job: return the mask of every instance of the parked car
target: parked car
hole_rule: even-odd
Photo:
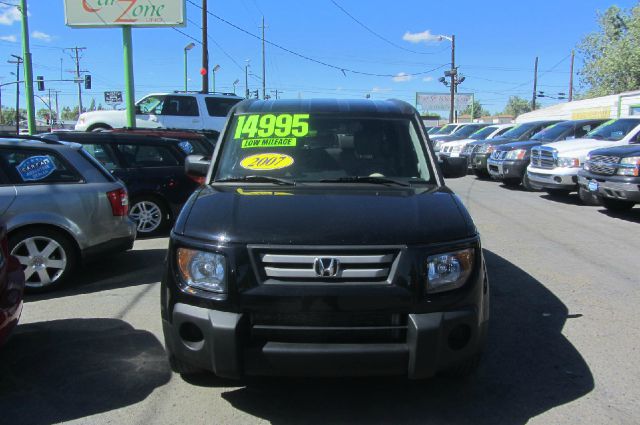
[[[213,131],[209,131],[205,132],[201,131],[183,130],[154,129],[142,128],[137,128],[133,129],[127,128],[118,128],[118,129],[109,130],[114,133],[123,134],[134,134],[142,136],[162,137],[165,138],[178,139],[181,141],[187,141],[191,145],[201,146],[204,143],[209,143],[214,149],[219,136],[219,132]],[[188,150],[189,145],[185,144]],[[191,152],[185,152],[189,154]]]
[[[452,124],[448,124],[441,127],[437,131],[433,133],[429,133],[431,141],[441,137],[450,135],[454,132],[459,129],[466,124],[462,123],[450,123]]]
[[[434,150],[438,153],[441,149],[442,144],[447,142],[469,138],[470,135],[483,128],[487,126],[487,124],[475,124],[469,123],[462,126],[449,135],[445,135],[441,136],[435,138],[434,143]]]
[[[136,103],[136,127],[145,128],[156,128],[222,131],[228,113],[231,107],[243,99],[233,94],[209,94],[190,92],[174,92],[172,93],[154,93],[146,96]],[[116,128],[122,128],[126,126],[126,111],[120,110],[103,110],[81,113],[74,130],[83,131],[99,131]]]
[[[78,264],[83,261],[130,249],[136,236],[135,225],[128,217],[128,195],[124,186],[78,145],[54,145],[22,139],[0,139],[0,216],[7,226],[10,253],[16,257],[24,269],[27,290],[36,291],[51,289],[66,282]]]
[[[531,184],[535,187],[543,189],[552,195],[566,195],[573,191],[578,190],[578,172],[582,167],[589,152],[595,149],[620,146],[640,142],[640,118],[624,118],[608,121],[587,134],[581,139],[570,140],[553,143],[533,148],[531,152],[531,162],[527,169],[527,174]]]
[[[25,280],[21,265],[17,259],[9,254],[7,235],[5,224],[0,224],[0,348],[5,344],[19,320],[22,311]]]
[[[543,129],[560,121],[539,121],[526,123],[517,125],[502,135],[489,140],[482,140],[467,144],[460,156],[467,158],[469,167],[477,177],[484,178],[489,176],[487,165],[487,161],[489,157],[496,148],[498,146],[513,142],[527,140]]]
[[[636,142],[630,145],[593,150],[588,154],[582,170],[578,174],[578,182],[581,189],[596,195],[607,209],[613,211],[624,211],[632,208],[635,204],[640,203],[640,144]]]
[[[478,140],[488,140],[500,136],[515,126],[515,124],[497,124],[493,125],[490,125],[480,129],[471,134],[467,139],[455,140],[443,143],[440,148],[439,155],[441,158],[445,156],[452,157],[459,157],[461,152],[467,144]]]
[[[129,191],[130,205],[129,215],[137,224],[138,236],[153,236],[166,232],[190,195],[201,184],[202,180],[185,174],[184,168],[185,158],[191,154],[211,156],[214,148],[206,142],[196,140],[174,139],[133,134],[110,132],[89,133],[85,132],[67,132],[59,134],[51,134],[44,137],[81,144],[85,150],[103,164],[114,176],[123,181]]]
[[[489,286],[478,232],[463,204],[446,185],[415,108],[401,101],[337,100],[303,100],[271,101],[246,100],[235,107],[209,168],[189,156],[188,170],[205,174],[210,167],[210,180],[193,195],[179,217],[171,237],[161,292],[161,307],[164,337],[173,370],[186,374],[208,369],[220,376],[234,378],[252,374],[356,375],[396,374],[423,379],[443,370],[461,374],[472,372],[484,342],[489,318]],[[447,158],[442,169],[447,177],[465,176],[466,164],[457,158]],[[274,113],[279,123],[277,138],[269,125]],[[256,125],[263,134],[256,139]]]
[[[584,137],[586,134],[605,122],[604,118],[603,119],[582,120],[567,121],[552,125],[535,134],[530,140],[518,142],[509,143],[496,147],[487,162],[490,175],[494,179],[503,181],[506,186],[517,186],[521,184],[527,189],[533,189],[528,179],[526,171],[530,161],[530,154],[533,147],[564,140],[571,140]]]
[[[436,134],[442,127],[440,126],[435,126],[429,129],[428,129],[427,133],[430,135]]]

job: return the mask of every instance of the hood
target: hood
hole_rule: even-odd
[[[497,150],[506,150],[525,149],[529,151],[532,147],[539,146],[545,143],[543,141],[533,140],[526,140],[528,141],[514,142],[508,143],[500,146]]]
[[[543,145],[557,150],[559,156],[566,156],[571,153],[575,156],[586,156],[591,151],[596,149],[614,147],[628,145],[628,141],[620,141],[616,142],[593,139],[576,139],[572,140],[567,140]]]
[[[445,143],[441,146],[445,146],[449,147],[450,146],[460,146],[465,145],[472,142],[477,141],[474,139],[462,139],[460,140],[456,140]]]
[[[310,189],[268,186],[263,188],[232,186],[206,186],[198,194],[186,218],[179,220],[175,229],[176,233],[203,240],[226,241],[233,243],[333,245],[403,245],[407,244],[416,245],[452,241],[474,236],[475,228],[468,215],[451,191],[445,188],[435,189],[419,188],[391,189],[366,185],[366,189],[357,188],[350,184],[350,188],[332,188],[321,187]]]
[[[612,156],[623,157],[640,156],[640,144],[632,144],[614,147],[604,148],[590,151],[592,155],[599,155]]]

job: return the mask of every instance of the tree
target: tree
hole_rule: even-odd
[[[640,4],[636,6],[628,10],[623,10],[616,6],[612,6],[603,13],[598,13],[599,30],[584,37],[578,46],[578,50],[583,58],[583,68],[579,73],[582,85],[587,88],[587,97],[593,97],[640,89]]]
[[[508,101],[502,114],[509,115],[516,117],[523,113],[529,112],[532,110],[531,103],[525,99],[518,96],[510,96]]]
[[[37,111],[37,117],[44,120],[48,120],[49,118],[49,112],[50,112],[48,108],[42,108]]]
[[[102,104],[103,103],[99,103],[97,107],[97,110],[100,111],[104,110],[104,108]]]
[[[482,105],[479,101],[474,101],[473,104],[473,117],[471,118],[479,118],[486,115],[490,115],[489,111],[485,110]],[[471,105],[468,105],[462,112],[461,110],[461,115],[471,115]]]
[[[94,98],[92,98],[89,106],[88,111],[92,111],[96,110],[96,103]]]
[[[78,109],[77,105],[73,110],[68,106],[64,106],[61,112],[61,119],[66,121],[70,121],[77,120],[78,116]]]

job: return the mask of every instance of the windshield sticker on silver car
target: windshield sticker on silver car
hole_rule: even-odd
[[[51,157],[47,156],[33,156],[26,159],[16,166],[18,172],[23,181],[36,181],[44,179],[53,173],[57,169]]]

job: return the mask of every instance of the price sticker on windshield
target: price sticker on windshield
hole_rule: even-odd
[[[234,139],[250,139],[289,138],[306,137],[309,133],[309,114],[255,114],[253,115],[242,115],[238,116],[237,122],[234,134]],[[282,146],[295,146],[295,144],[281,145]]]
[[[249,156],[245,158],[240,162],[240,166],[246,169],[260,171],[265,171],[281,169],[293,165],[294,159],[289,155],[274,153],[262,153]]]

